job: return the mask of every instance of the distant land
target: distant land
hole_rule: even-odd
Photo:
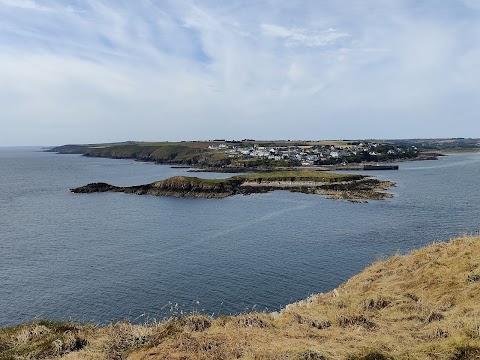
[[[80,154],[91,157],[101,157],[119,159],[132,159],[176,166],[196,167],[203,170],[225,172],[261,171],[294,168],[317,167],[323,170],[346,169],[363,169],[360,165],[416,160],[433,160],[447,152],[460,151],[480,151],[480,139],[460,138],[450,139],[412,139],[390,140],[321,140],[317,141],[295,140],[256,140],[252,139],[234,140],[217,139],[205,141],[151,142],[131,141],[116,143],[86,144],[73,144],[54,147],[47,151],[63,154]]]
[[[350,201],[381,200],[392,195],[383,191],[395,185],[391,182],[378,180],[363,176],[327,174],[327,170],[383,170],[398,169],[398,165],[388,165],[384,163],[414,160],[435,160],[446,151],[465,151],[480,150],[480,139],[426,139],[398,140],[330,140],[309,141],[301,140],[257,140],[251,139],[235,140],[215,139],[206,141],[159,142],[140,142],[130,141],[119,143],[91,144],[75,144],[59,146],[48,150],[62,154],[79,154],[90,157],[100,157],[116,159],[132,159],[180,167],[192,167],[191,171],[202,171],[240,173],[244,172],[257,173],[253,179],[252,175],[242,176],[235,176],[228,179],[203,179],[196,177],[178,176],[148,184],[126,187],[120,187],[105,183],[92,183],[70,190],[75,193],[122,192],[140,195],[146,194],[160,196],[218,198],[241,194],[261,193],[276,190],[286,190],[311,194],[323,194],[335,199],[345,199]]]

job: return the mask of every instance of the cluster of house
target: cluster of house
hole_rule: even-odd
[[[392,158],[397,156],[400,157],[408,152],[417,151],[415,147],[406,148],[392,145],[393,144],[370,142],[358,142],[340,146],[332,145],[306,145],[284,146],[264,146],[260,144],[255,144],[247,146],[241,146],[227,143],[223,144],[209,146],[209,149],[223,152],[226,156],[243,160],[256,159],[281,160],[299,161],[302,165],[311,165],[331,161],[340,162],[344,159],[355,157],[368,155],[372,157],[380,156],[385,154]]]

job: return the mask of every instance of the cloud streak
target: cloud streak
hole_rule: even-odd
[[[198,3],[186,1],[72,1],[68,7],[54,0],[0,0],[0,105],[2,109],[0,145],[137,140],[170,140],[212,138],[323,138],[480,136],[477,114],[480,110],[480,96],[476,88],[480,80],[478,61],[480,50],[480,14],[468,7],[476,4],[474,0],[439,3],[431,0],[419,4],[405,0],[382,1],[378,0],[343,2],[334,0],[291,2],[232,1],[223,5],[209,0]]]
[[[22,9],[40,11],[49,11],[49,9],[40,5],[34,1],[32,0],[0,0],[0,5],[6,6],[9,7],[14,7]]]
[[[336,31],[335,29],[330,28],[323,31],[315,31],[298,28],[288,28],[276,25],[268,24],[262,24],[261,27],[264,34],[273,37],[280,38],[285,40],[285,45],[289,47],[297,46],[318,47],[326,46],[335,42],[339,39],[350,36],[349,34]]]

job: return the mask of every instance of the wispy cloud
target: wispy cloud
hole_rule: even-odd
[[[27,10],[43,11],[47,11],[51,10],[47,7],[39,5],[38,3],[33,0],[0,0],[0,6],[2,5],[10,7],[14,7]]]
[[[281,26],[269,24],[262,24],[261,27],[264,34],[273,37],[284,39],[286,46],[298,46],[319,47],[334,43],[339,39],[350,36],[348,33],[340,32],[332,28],[321,31],[310,30],[299,28],[288,28]]]
[[[465,6],[475,6],[477,0],[458,0],[447,2],[428,0],[419,4],[403,0],[383,1],[379,0],[340,2],[335,0],[294,2],[280,1],[275,3],[233,0],[222,4],[212,0],[193,3],[186,1],[148,1],[81,0],[65,3],[52,0],[0,0],[0,106],[2,110],[0,144],[29,143],[56,143],[132,139],[186,139],[220,137],[297,138],[456,136],[480,136],[478,121],[475,117],[480,111],[478,54],[480,50],[480,13]]]

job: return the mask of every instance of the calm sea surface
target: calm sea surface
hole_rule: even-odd
[[[71,194],[69,188],[101,180],[117,185],[135,185],[186,173],[183,169],[124,160],[99,159],[39,152],[34,149],[0,149],[0,327],[42,318],[101,323],[126,319],[137,321],[159,319],[172,313],[197,311],[217,315],[256,310],[276,310],[313,293],[331,290],[376,259],[417,248],[437,240],[445,240],[466,233],[479,233],[480,226],[480,153],[451,155],[436,161],[401,163],[399,171],[368,172],[397,182],[394,199],[363,204],[331,200],[318,196],[281,191],[220,199],[194,199],[142,196],[113,193],[93,194]],[[228,175],[200,174],[208,177]]]

